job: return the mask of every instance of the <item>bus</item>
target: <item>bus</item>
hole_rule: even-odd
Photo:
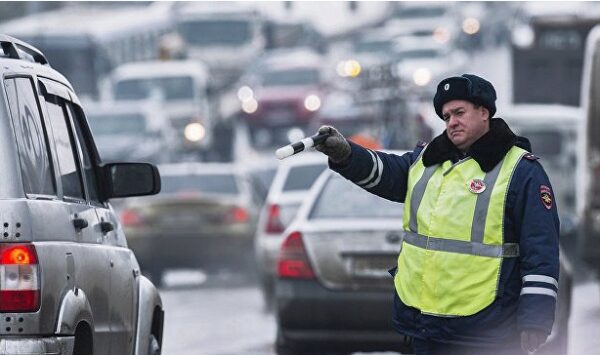
[[[587,41],[582,83],[582,98],[581,103],[585,118],[578,150],[580,163],[578,167],[576,184],[578,201],[577,210],[581,220],[577,251],[582,260],[596,271],[596,275],[600,277],[600,26],[596,26],[590,33]]]
[[[236,81],[249,65],[265,50],[265,39],[263,33],[263,19],[256,10],[242,5],[225,2],[214,4],[203,2],[193,3],[179,3],[173,9],[177,32],[183,39],[186,45],[187,59],[198,60],[209,66],[215,90],[221,89]]]
[[[73,6],[58,10],[36,14],[6,22],[0,25],[0,31],[29,43],[41,50],[47,57],[53,68],[67,77],[81,97],[98,100],[104,95],[103,90],[108,90],[108,84],[104,82],[110,72],[119,65],[128,62],[149,60],[158,58],[160,40],[165,34],[173,32],[170,17],[158,8],[151,6],[133,6],[113,8],[86,6]]]
[[[556,104],[575,106],[580,105],[580,97],[581,81],[586,37],[592,28],[600,22],[600,8],[597,4],[589,3],[571,3],[565,5],[569,9],[560,9],[555,6],[542,3],[529,5],[538,9],[524,9],[530,11],[522,17],[521,24],[514,27],[511,46],[513,100],[514,104],[523,103]]]

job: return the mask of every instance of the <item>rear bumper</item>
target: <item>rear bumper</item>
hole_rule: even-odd
[[[0,354],[5,355],[28,355],[32,354],[55,355],[69,355],[73,354],[74,336],[48,337],[33,338],[21,337],[12,337],[2,337],[0,340]]]
[[[332,347],[338,349],[342,348],[349,351],[368,350],[411,352],[410,339],[395,332],[392,326],[393,302],[393,290],[369,291],[340,291],[327,289],[315,281],[278,279],[276,285],[277,320],[280,334],[279,340],[293,347],[316,347],[320,349]]]

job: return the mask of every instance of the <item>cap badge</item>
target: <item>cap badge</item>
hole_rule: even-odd
[[[469,182],[469,191],[476,194],[479,194],[485,191],[486,187],[486,185],[483,180],[479,179],[474,179]]]
[[[450,85],[451,84],[447,83],[444,85],[444,90],[447,91],[450,89]]]

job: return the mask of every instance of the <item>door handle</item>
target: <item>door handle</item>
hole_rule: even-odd
[[[73,224],[76,229],[79,230],[83,229],[87,227],[88,227],[88,223],[86,219],[82,218],[75,217],[72,221]]]
[[[114,226],[111,222],[103,221],[101,222],[100,223],[100,228],[102,233],[105,234],[114,230]]]

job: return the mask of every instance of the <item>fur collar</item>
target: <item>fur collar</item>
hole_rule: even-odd
[[[517,137],[510,129],[503,119],[499,118],[494,118],[490,120],[490,130],[472,145],[467,155],[471,156],[480,166],[484,172],[489,172],[501,161],[514,144],[531,152],[531,148],[527,138],[521,137]],[[445,132],[433,139],[426,149],[423,155],[423,162],[426,167],[442,163],[447,160],[456,161],[465,157],[460,150],[454,146]]]

